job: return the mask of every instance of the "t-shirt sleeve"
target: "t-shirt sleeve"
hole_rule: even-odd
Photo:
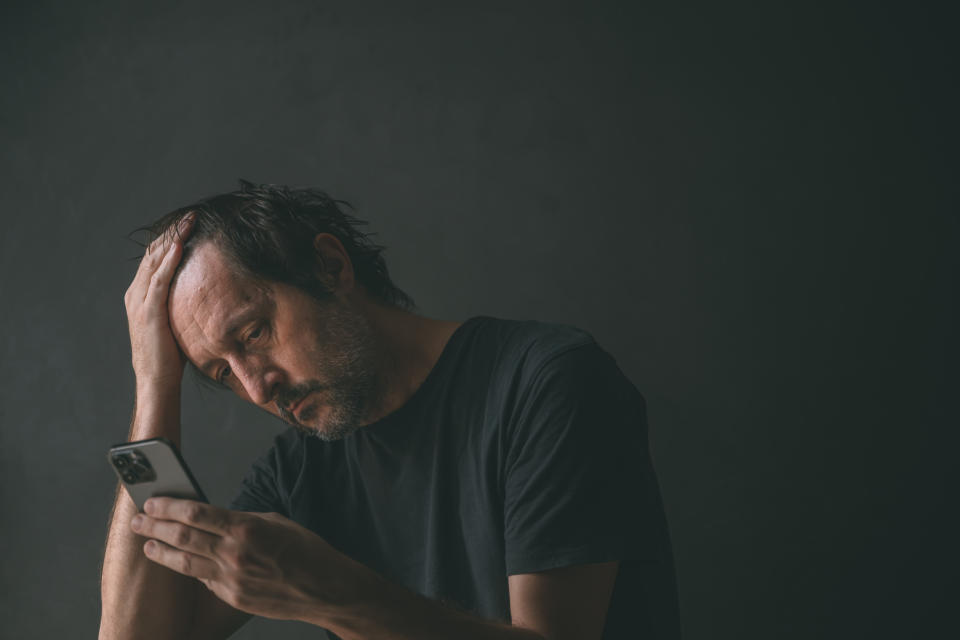
[[[643,485],[653,475],[647,444],[646,408],[643,397],[619,369],[613,357],[593,342],[569,348],[542,363],[518,396],[510,426],[504,474],[504,528],[507,575],[527,573],[576,564],[622,560],[629,554],[643,517],[640,508]]]
[[[239,488],[227,507],[232,510],[267,513],[274,512],[289,517],[288,500],[285,478],[289,475],[291,463],[290,434],[284,433],[275,438],[273,446],[253,462],[243,477]]]

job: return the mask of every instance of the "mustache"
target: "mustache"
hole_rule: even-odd
[[[275,403],[281,411],[289,414],[289,408],[310,393],[323,390],[326,387],[317,381],[311,381],[298,385],[279,388],[275,398]]]

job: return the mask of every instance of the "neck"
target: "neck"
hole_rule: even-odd
[[[369,304],[366,313],[380,353],[380,370],[384,391],[380,404],[368,418],[371,424],[402,407],[422,384],[437,362],[451,335],[463,323],[429,318],[405,310],[378,304]]]

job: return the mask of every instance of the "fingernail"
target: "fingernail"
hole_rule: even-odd
[[[143,523],[144,519],[143,515],[136,515],[132,520],[131,525],[132,523],[132,528],[136,530],[140,529]]]
[[[154,507],[154,503],[152,499],[149,499],[145,502],[144,507],[144,511],[149,514],[153,512]]]
[[[149,555],[153,553],[156,549],[156,543],[154,540],[150,540],[145,543],[144,548],[145,553]]]

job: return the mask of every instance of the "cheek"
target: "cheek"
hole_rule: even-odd
[[[298,377],[315,377],[314,373],[324,370],[324,363],[329,360],[329,350],[323,348],[321,340],[314,333],[303,333],[290,342],[288,348],[283,349],[282,357],[284,361],[288,363],[291,373]]]

